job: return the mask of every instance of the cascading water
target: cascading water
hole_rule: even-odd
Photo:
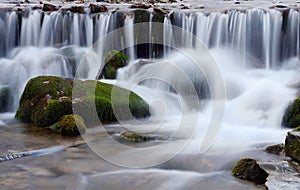
[[[195,170],[201,172],[208,172],[226,170],[226,155],[240,151],[240,146],[244,150],[260,143],[282,142],[286,132],[280,129],[282,115],[289,102],[296,97],[297,90],[291,86],[299,81],[300,27],[300,15],[298,11],[281,12],[274,10],[251,9],[244,11],[229,11],[225,13],[192,13],[188,15],[177,12],[165,16],[163,22],[163,43],[167,45],[163,47],[164,59],[139,60],[133,45],[137,40],[134,32],[134,18],[129,15],[121,22],[127,29],[116,39],[112,39],[111,43],[126,48],[131,64],[124,68],[118,74],[118,83],[132,83],[136,80],[153,77],[149,80],[143,80],[133,89],[152,105],[152,117],[146,125],[132,127],[152,129],[159,119],[165,119],[159,128],[166,134],[170,131],[177,130],[177,125],[180,121],[183,109],[200,118],[196,126],[197,130],[183,154],[158,167],[170,169]],[[95,52],[88,48],[111,31],[117,28],[120,23],[117,19],[117,13],[91,15],[55,12],[47,13],[32,11],[27,15],[15,11],[0,15],[0,36],[0,89],[9,86],[13,92],[14,100],[9,111],[17,111],[18,101],[27,81],[31,78],[40,75],[54,75],[70,78],[77,76],[84,79],[88,78],[93,79],[97,77],[103,53],[111,48],[105,39],[100,40],[102,45],[95,46]],[[226,88],[225,115],[222,128],[214,145],[209,153],[216,154],[218,159],[205,160],[196,168],[195,161],[199,146],[207,129],[212,113],[213,101],[221,101],[211,96],[211,87],[207,83],[207,78],[216,79],[215,73],[202,73],[196,70],[193,62],[180,52],[183,48],[191,48],[200,53],[201,43],[197,42],[192,36],[174,32],[173,26],[179,26],[184,30],[195,35],[204,45],[208,47],[219,69]],[[185,101],[181,102],[179,95],[188,97],[194,92],[183,82],[183,78],[173,73],[170,67],[178,68],[190,78],[196,89],[200,100],[200,106],[195,109],[196,103]],[[176,136],[172,139],[175,145],[179,141],[185,141],[184,136],[195,123],[191,123],[179,130],[182,136]],[[154,23],[150,22],[149,27],[149,42],[156,41],[153,29]],[[157,102],[164,103],[166,110],[166,116],[162,112],[160,106],[155,106]],[[172,174],[174,178],[185,174],[165,170],[165,173]],[[154,80],[158,76],[168,81],[172,81],[172,87],[165,82]],[[149,57],[154,54],[153,45],[149,45]],[[191,173],[184,177],[189,181],[188,175],[199,177],[200,173]],[[148,172],[162,175],[162,170]],[[222,163],[218,163],[220,155],[225,159]],[[180,93],[176,95],[176,89],[180,89]],[[86,52],[88,56],[81,60]],[[122,158],[122,152],[116,155]],[[175,47],[180,51],[176,51],[171,48]],[[81,68],[77,69],[82,60]],[[4,124],[0,119],[0,126]],[[149,20],[153,21],[154,15]],[[133,157],[138,153],[133,152]]]

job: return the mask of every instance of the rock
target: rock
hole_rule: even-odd
[[[113,85],[107,84],[92,80],[82,81],[67,80],[59,77],[49,76],[40,76],[30,80],[27,84],[21,98],[19,107],[15,116],[18,120],[25,122],[32,123],[37,126],[44,127],[48,127],[58,122],[62,116],[72,114],[73,112],[80,115],[84,119],[86,123],[93,124],[98,121],[116,121],[117,119],[115,114],[120,113],[118,119],[129,119],[130,115],[126,112],[129,106],[130,114],[138,118],[146,117],[150,115],[149,106],[146,102],[134,93],[121,88],[115,87],[114,90],[116,98],[113,99],[111,94]],[[113,110],[112,103],[118,111]],[[96,116],[99,120],[93,120]],[[129,95],[129,105],[127,103]]]
[[[289,105],[283,117],[282,121],[282,125],[289,128],[295,128],[299,126],[300,126],[300,99],[298,98],[296,99],[295,99],[291,105]]]
[[[158,0],[159,3],[169,3],[169,0]]]
[[[137,3],[137,4],[132,5],[128,8],[134,8],[147,9],[151,8],[152,5],[150,4]]]
[[[12,94],[11,90],[9,86],[0,86],[0,112],[5,112],[9,111],[9,107],[12,101]]]
[[[59,77],[42,76],[31,79],[27,84],[23,93],[20,101],[20,105],[15,117],[20,120],[26,122],[32,123],[38,126],[43,127],[47,127],[55,123],[64,115],[71,114],[72,112],[72,104],[71,100],[72,94],[72,80],[65,80]],[[60,99],[61,97],[65,97],[64,99]]]
[[[250,181],[255,183],[256,184],[263,184],[265,183],[268,176],[268,173],[260,167],[256,160],[248,158],[243,158],[245,159],[242,159],[237,162],[232,170],[232,175],[240,179]]]
[[[165,14],[169,13],[168,12],[168,11],[160,7],[154,7],[154,11],[158,13]]]
[[[286,156],[290,157],[291,158],[295,161],[299,163],[300,163],[300,127],[299,127],[294,130],[289,132],[285,140],[285,148],[284,148]]]
[[[266,148],[265,151],[268,153],[279,155],[283,153],[284,149],[284,145],[282,142],[281,144],[273,145]]]
[[[106,6],[102,5],[98,5],[94,4],[91,3],[89,7],[90,7],[90,10],[92,14],[103,12],[106,12],[108,10]]]
[[[84,14],[85,12],[85,7],[83,6],[72,6],[70,9],[71,12],[75,13],[79,13]]]
[[[126,59],[127,61],[127,56],[123,53],[116,50],[112,50],[108,52],[107,51],[104,55],[105,59],[105,66],[99,78],[102,78],[103,75],[106,79],[116,79],[117,71],[118,69],[127,65]]]
[[[69,115],[64,115],[58,122],[51,126],[49,127],[52,129],[59,132],[61,135],[66,136],[76,136],[82,134],[84,134],[86,130],[87,129],[84,121],[82,117],[76,114],[71,114]]]
[[[288,8],[288,6],[286,5],[280,4],[278,4],[271,7],[272,8],[278,8],[279,9]]]
[[[151,135],[138,133],[131,131],[125,130],[120,133],[120,136],[125,139],[132,142],[144,142],[152,140],[164,140],[164,138],[160,136],[156,135]]]
[[[59,8],[54,5],[48,3],[44,3],[43,6],[42,11],[57,11],[58,9]]]

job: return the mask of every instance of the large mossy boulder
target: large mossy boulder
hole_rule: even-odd
[[[263,184],[265,183],[268,176],[268,173],[260,167],[256,160],[249,158],[246,158],[242,159],[237,162],[232,170],[232,175],[240,179],[250,181],[255,183],[256,184]]]
[[[29,80],[22,95],[20,100],[20,104],[15,117],[21,121],[35,124],[37,126],[44,127],[48,127],[53,124],[59,121],[59,120],[63,115],[67,115],[72,113],[72,100],[71,102],[72,94],[72,80],[66,80],[62,78],[58,77],[50,76],[41,76]]]
[[[58,122],[51,126],[49,127],[52,129],[59,132],[61,135],[66,136],[76,136],[85,133],[86,129],[87,129],[84,121],[82,117],[76,114],[69,114],[71,115],[66,115],[61,118]]]
[[[286,156],[288,156],[294,160],[295,161],[299,163],[300,163],[300,126],[292,131],[288,132],[288,134],[285,140],[285,148],[284,148]]]
[[[296,98],[291,105],[289,105],[285,113],[282,121],[282,125],[289,128],[295,128],[299,126],[300,126],[300,98]]]
[[[84,81],[75,80],[75,81],[52,76],[41,76],[32,79],[28,82],[23,93],[20,101],[20,105],[15,117],[24,122],[32,123],[37,126],[44,127],[48,127],[58,122],[62,116],[74,113],[79,114],[87,124],[93,124],[100,121],[103,122],[108,122],[115,121],[118,119],[129,119],[131,115],[126,112],[128,107],[133,117],[140,118],[146,117],[150,115],[149,106],[144,100],[134,93],[124,89],[108,84],[97,81],[90,80]],[[114,88],[114,94],[112,92]]]
[[[116,79],[118,69],[127,65],[127,56],[123,53],[119,51],[115,50],[110,50],[104,54],[105,60],[105,66],[100,77],[101,79],[103,75],[105,79]]]

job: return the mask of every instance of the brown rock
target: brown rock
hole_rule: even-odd
[[[43,6],[42,11],[57,11],[58,9],[56,6],[48,3],[44,3]]]
[[[91,4],[89,5],[90,9],[90,10],[92,14],[96,13],[105,12],[108,10],[106,6],[102,5]]]

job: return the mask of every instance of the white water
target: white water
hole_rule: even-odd
[[[281,120],[285,109],[290,101],[296,97],[297,89],[289,87],[299,81],[300,27],[300,14],[296,11],[290,11],[285,28],[285,35],[283,40],[283,19],[282,14],[274,10],[268,11],[253,9],[245,12],[231,11],[226,14],[220,13],[212,13],[208,16],[201,13],[185,16],[180,13],[175,13],[176,20],[174,24],[194,34],[208,47],[219,69],[226,88],[225,113],[220,130],[216,130],[216,138],[213,145],[208,153],[231,157],[225,161],[230,161],[232,154],[251,149],[255,149],[260,145],[266,143],[278,143],[283,142],[286,131],[281,129]],[[0,19],[0,30],[7,38],[0,38],[1,43],[0,76],[0,85],[9,85],[12,89],[14,96],[14,102],[10,111],[15,111],[18,105],[18,101],[26,83],[30,78],[40,75],[54,75],[71,78],[75,76],[75,72],[84,54],[88,52],[78,72],[80,78],[95,78],[98,74],[102,50],[100,45],[96,53],[87,49],[90,45],[109,32],[109,28],[115,28],[115,17],[110,14],[102,14],[93,19],[90,15],[52,13],[43,17],[36,11],[32,11],[28,17],[22,17],[21,29],[19,26],[20,22],[15,12],[7,13],[7,19]],[[170,169],[194,170],[201,172],[223,170],[224,166],[217,162],[209,159],[207,165],[203,164],[195,169],[194,161],[198,159],[199,148],[208,128],[212,113],[212,102],[221,99],[211,99],[211,89],[206,88],[204,75],[196,69],[192,62],[188,61],[185,56],[177,52],[172,52],[170,48],[164,46],[164,59],[152,61],[148,64],[141,64],[137,58],[134,47],[135,38],[133,25],[134,19],[128,15],[123,22],[126,27],[125,35],[113,40],[118,43],[123,43],[123,47],[127,47],[131,64],[120,72],[118,78],[121,85],[145,78],[162,78],[168,81],[172,81],[173,88],[163,82],[155,80],[147,80],[133,89],[151,104],[152,118],[141,125],[129,126],[129,128],[166,134],[175,133],[172,139],[172,146],[181,145],[182,142],[190,144],[179,156],[166,163],[164,167]],[[171,46],[176,44],[176,48],[188,47],[196,50],[202,46],[191,36],[183,34],[177,37],[171,25],[171,18],[166,16],[164,20],[163,39],[164,44]],[[166,62],[185,73],[191,80],[200,96],[200,106],[195,108],[197,104],[189,101],[189,96],[193,93],[193,89],[185,83],[182,76],[174,74]],[[195,122],[191,120],[180,126],[181,119],[200,118]],[[217,79],[216,73],[206,73],[210,79]],[[161,154],[173,154],[173,148],[167,150]],[[174,89],[179,89],[183,98],[174,93]],[[193,137],[186,139],[195,128],[196,132]],[[149,32],[149,39],[154,39],[153,32]],[[189,112],[185,118],[182,114],[182,110]],[[176,171],[172,183],[178,179]],[[120,152],[116,157],[121,158],[124,152]],[[154,174],[164,174],[160,170]],[[133,158],[139,152],[133,152]],[[6,125],[4,123],[0,120],[0,125]],[[191,179],[187,174],[187,182]],[[150,48],[149,56],[153,52]],[[153,28],[152,22],[149,28]],[[172,172],[168,173],[173,176]]]

